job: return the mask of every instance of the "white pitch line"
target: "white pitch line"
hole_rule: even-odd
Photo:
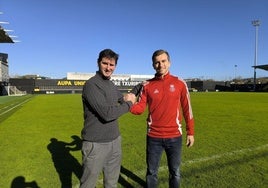
[[[22,102],[7,110],[1,113],[0,116],[7,113],[8,112],[12,110],[25,103],[29,101],[31,99],[28,99]]]
[[[266,145],[259,146],[255,148],[249,148],[238,150],[233,151],[225,153],[219,155],[215,155],[208,157],[200,158],[191,160],[184,162],[182,162],[181,166],[188,165],[201,162],[204,162],[217,159],[228,156],[234,156],[232,155],[242,154],[259,150],[263,149],[268,148],[268,144],[264,144]],[[146,174],[145,170],[141,170],[139,171],[133,172],[135,175],[140,176],[144,176]],[[167,170],[169,168],[166,166],[160,166],[158,172],[159,172]],[[126,180],[128,179],[128,176],[125,175],[121,173],[120,175]],[[98,183],[102,184],[103,183],[103,179],[99,179],[98,182]]]
[[[268,148],[268,144],[260,146],[259,146],[255,148],[249,148],[233,151],[225,153],[219,155],[215,155],[210,157],[206,157],[198,159],[196,159],[184,162],[183,164],[182,162],[182,165],[186,165],[195,163],[209,161],[209,160],[213,160],[228,156],[232,156],[238,154],[242,154],[250,152],[259,150],[263,149]]]

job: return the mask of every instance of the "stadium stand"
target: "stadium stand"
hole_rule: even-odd
[[[14,43],[13,39],[12,39],[4,29],[4,27],[3,29],[1,25],[0,28],[0,43]]]
[[[262,65],[252,66],[254,68],[260,69],[268,71],[268,64],[266,64]]]
[[[9,95],[9,78],[8,61],[8,54],[4,53],[0,53],[0,96],[5,95]],[[0,43],[14,43],[14,41],[9,35],[4,28],[0,25]],[[6,22],[0,22],[1,24],[4,23],[8,23]],[[1,12],[0,12],[1,15],[3,13]],[[16,93],[18,92],[16,89]]]

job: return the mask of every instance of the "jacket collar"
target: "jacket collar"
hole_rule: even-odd
[[[166,79],[170,76],[170,72],[169,71],[164,75],[160,75],[160,76],[156,74],[155,73],[155,78],[159,80],[161,80],[162,78],[162,80]]]
[[[96,75],[97,75],[104,80],[110,80],[112,78],[110,77],[106,77],[102,75],[100,71],[96,71]]]

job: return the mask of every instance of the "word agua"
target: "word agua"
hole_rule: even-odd
[[[86,81],[82,81],[66,80],[60,80],[57,82],[57,86],[82,86],[84,85]],[[137,81],[113,81],[113,83],[117,86],[135,86],[141,82]]]
[[[60,80],[57,82],[57,86],[83,86],[84,85],[86,81],[79,81],[65,80]]]

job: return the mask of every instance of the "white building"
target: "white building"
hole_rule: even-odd
[[[154,75],[140,75],[122,74],[113,74],[111,80],[120,81],[143,81],[154,77]],[[82,73],[70,72],[68,73],[67,74],[67,80],[87,80],[95,75],[95,73]]]

